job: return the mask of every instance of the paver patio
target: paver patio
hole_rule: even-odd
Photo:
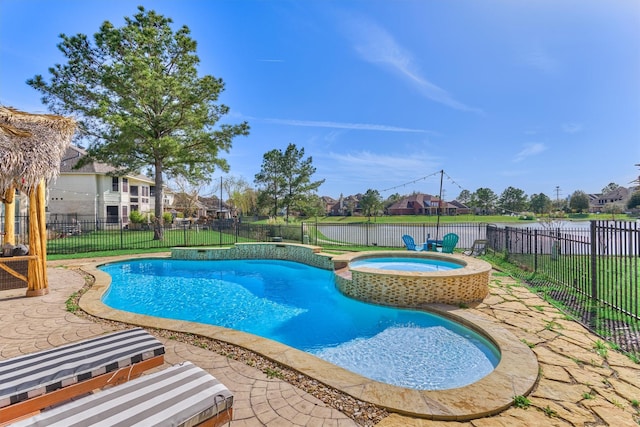
[[[539,382],[528,397],[531,403],[527,409],[512,407],[497,415],[464,422],[422,420],[392,414],[378,423],[379,427],[400,426],[638,426],[640,417],[640,366],[614,350],[601,348],[602,340],[577,323],[565,318],[564,314],[509,277],[494,272],[489,296],[481,303],[469,309],[482,316],[496,320],[505,328],[532,347],[540,364]],[[161,338],[166,347],[166,364],[188,360],[208,371],[226,385],[235,395],[233,426],[285,426],[298,425],[321,426],[350,426],[358,424],[344,413],[328,406],[312,395],[282,380],[268,377],[259,369],[199,347],[174,340]],[[56,346],[113,330],[109,323],[94,322],[66,311],[65,301],[86,283],[81,268],[95,260],[50,261],[48,267],[50,294],[41,297],[25,298],[24,290],[0,291],[0,359]]]

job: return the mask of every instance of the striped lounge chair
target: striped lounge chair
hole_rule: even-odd
[[[105,386],[118,384],[141,375],[144,371],[164,364],[164,345],[140,327],[104,335],[51,349],[0,361],[0,424],[36,413],[45,408],[68,400]]]
[[[145,375],[121,385],[104,390],[45,411],[31,418],[19,421],[12,426],[19,427],[39,427],[94,426],[98,427],[127,426],[177,426],[181,427],[202,426],[218,427],[231,421],[232,415],[233,396],[227,388],[207,372],[189,362],[185,362],[149,375]]]

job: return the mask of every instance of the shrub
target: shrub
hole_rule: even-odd
[[[129,218],[131,222],[136,224],[140,224],[146,221],[146,216],[140,212],[135,210],[130,212]]]

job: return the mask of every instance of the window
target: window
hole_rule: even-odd
[[[141,186],[141,195],[142,197],[141,202],[147,204],[149,203],[149,187],[147,186]]]
[[[119,178],[117,177],[112,177],[112,191],[117,192],[119,191]]]
[[[122,219],[123,223],[128,223],[128,207],[126,206],[122,206]]]
[[[150,195],[151,197],[155,197],[155,186],[150,186]]]
[[[138,186],[133,186],[133,184],[130,188],[130,202],[134,203],[138,203]]]
[[[129,190],[128,182],[128,178],[122,178],[122,192],[128,192]]]
[[[107,223],[118,223],[119,218],[118,215],[118,206],[106,206],[107,219]]]

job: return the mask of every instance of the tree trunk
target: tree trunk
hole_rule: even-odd
[[[154,213],[155,217],[154,226],[154,240],[163,240],[163,235],[164,231],[163,224],[163,215],[164,211],[163,200],[164,202],[163,193],[163,167],[161,162],[157,160],[155,166],[155,184],[156,188],[155,195],[155,204]]]

